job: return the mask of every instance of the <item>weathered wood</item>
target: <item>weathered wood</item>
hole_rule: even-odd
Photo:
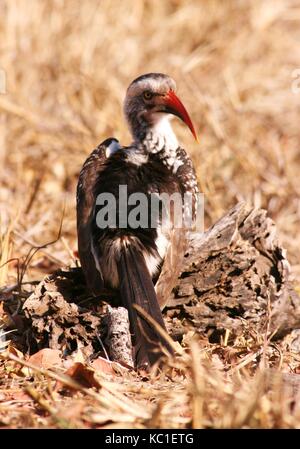
[[[91,303],[89,308],[83,307],[88,298],[82,296],[85,288],[77,285],[80,278],[77,269],[69,271],[59,271],[44,278],[32,294],[25,302],[23,306],[24,313],[30,324],[27,328],[26,342],[22,342],[29,352],[34,352],[45,347],[49,347],[53,349],[60,349],[67,354],[77,349],[79,345],[85,346],[85,352],[88,356],[101,349],[98,337],[102,322],[101,316],[105,313],[102,306],[102,311],[94,311]]]
[[[105,342],[108,348],[109,355],[111,360],[114,361],[122,362],[131,367],[135,366],[132,358],[133,350],[130,331],[128,311],[123,307],[119,307],[115,308],[108,306],[107,311],[106,319],[107,325],[107,336]]]
[[[201,333],[213,335],[213,338],[218,338],[219,334],[228,329],[235,335],[244,331],[250,323],[255,326],[256,331],[263,332],[269,320],[269,331],[279,338],[290,330],[300,326],[300,305],[299,298],[293,291],[289,283],[290,267],[284,250],[277,239],[275,224],[267,215],[266,211],[252,208],[243,203],[239,203],[205,233],[191,233],[189,237],[189,249],[185,256],[178,281],[167,304],[167,314],[172,317],[178,316],[188,321]],[[186,331],[181,322],[181,334]],[[180,332],[177,325],[177,337]]]
[[[284,250],[277,239],[275,225],[264,210],[252,208],[243,203],[239,203],[205,233],[190,233],[188,249],[181,266],[175,265],[175,284],[172,293],[169,288],[160,288],[161,292],[168,292],[167,305],[163,311],[169,333],[175,340],[179,340],[191,329],[217,343],[228,330],[231,337],[254,331],[260,333],[268,332],[269,337],[280,338],[292,330],[300,327],[300,299],[293,290],[289,282],[290,267]],[[60,271],[46,278],[24,304],[24,311],[31,324],[31,336],[39,348],[47,344],[53,348],[62,347],[68,350],[73,350],[77,338],[90,348],[90,354],[100,349],[97,338],[97,331],[105,339],[111,358],[131,365],[128,322],[120,307],[121,319],[115,319],[113,309],[107,309],[107,302],[118,305],[118,299],[115,292],[105,292],[101,298],[89,298],[79,269],[70,269],[70,271]],[[163,287],[163,278],[157,282]],[[173,277],[167,273],[168,279]]]

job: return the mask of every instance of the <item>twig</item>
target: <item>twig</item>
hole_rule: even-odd
[[[103,389],[104,390],[101,395],[95,392],[94,390],[83,387],[81,384],[74,380],[69,376],[62,373],[58,373],[42,368],[40,368],[29,362],[23,360],[10,353],[6,353],[5,358],[16,362],[31,369],[36,372],[60,382],[72,389],[77,390],[98,401],[103,407],[111,407],[113,404],[122,410],[133,415],[138,418],[149,419],[149,413],[143,408],[130,401],[123,395],[116,392],[113,383],[110,387],[109,383],[102,380],[98,377],[98,381]],[[1,354],[0,356],[4,358],[4,354]]]
[[[175,352],[184,357],[185,353],[185,352],[180,345],[176,345],[175,343],[165,330],[148,314],[147,313],[143,308],[136,304],[132,305],[144,319],[145,318],[157,331],[166,341],[172,348]],[[168,355],[170,355],[169,352]]]

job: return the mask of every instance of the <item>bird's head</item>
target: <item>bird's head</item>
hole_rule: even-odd
[[[192,122],[186,109],[175,93],[176,87],[174,80],[165,74],[157,73],[150,73],[141,76],[134,80],[128,87],[124,104],[124,112],[133,134],[135,138],[144,138],[143,134],[149,129],[153,128],[165,115],[170,114],[177,116],[188,126],[197,141],[197,136]]]

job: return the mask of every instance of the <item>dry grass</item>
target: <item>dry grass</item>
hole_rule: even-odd
[[[242,198],[268,209],[270,216],[276,221],[280,236],[288,252],[297,288],[300,284],[299,232],[300,204],[299,196],[300,140],[299,125],[300,95],[292,92],[292,72],[300,66],[300,3],[296,0],[255,0],[249,1],[185,0],[95,1],[47,0],[43,1],[3,0],[0,5],[1,70],[5,72],[7,94],[0,94],[0,209],[0,278],[2,286],[37,280],[58,267],[72,263],[72,251],[76,249],[75,216],[75,187],[79,171],[85,158],[98,143],[108,136],[115,136],[127,144],[130,138],[122,114],[122,102],[127,84],[142,72],[159,71],[170,74],[177,82],[179,92],[199,131],[200,145],[195,144],[185,128],[176,123],[176,130],[182,142],[192,156],[197,169],[200,185],[206,199],[206,226],[210,225],[229,207]],[[175,377],[145,386],[136,380],[129,381],[119,388],[133,401],[147,403],[147,418],[130,420],[131,414],[112,409],[116,413],[124,413],[118,422],[129,425],[185,427],[189,425],[209,427],[300,427],[300,410],[288,408],[283,396],[275,397],[279,389],[257,396],[263,384],[264,375],[259,372],[253,377],[239,369],[237,379],[223,372],[223,367],[199,365],[191,373],[188,363],[182,359],[184,382]],[[22,273],[22,264],[33,246],[43,245],[57,238],[65,206],[62,235],[54,244],[37,252],[26,264],[26,273]],[[7,419],[7,426],[31,426],[35,423],[29,412],[21,422],[11,411]],[[152,404],[155,387],[159,390],[158,399]],[[42,425],[59,425],[52,422],[42,420]],[[9,265],[1,266],[7,259],[13,259]],[[45,389],[41,380],[38,388]]]
[[[89,388],[57,371],[40,368],[8,352],[0,354],[1,366],[0,371],[3,385],[0,392],[0,426],[10,427],[93,428],[169,428],[173,429],[182,428],[299,428],[300,419],[299,380],[296,388],[283,377],[278,371],[259,368],[252,372],[257,360],[254,353],[248,354],[247,363],[253,365],[251,370],[234,363],[234,350],[223,348],[232,367],[228,370],[217,354],[220,348],[199,348],[199,344],[193,340],[190,353],[180,357],[168,365],[158,377],[151,377],[146,380],[119,367],[115,367],[116,372],[112,375],[97,371],[93,380],[94,388]],[[283,354],[283,359],[287,362],[287,354]]]

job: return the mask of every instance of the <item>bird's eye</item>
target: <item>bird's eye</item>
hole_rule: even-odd
[[[149,100],[153,97],[153,94],[149,91],[145,91],[143,94],[144,99]]]

